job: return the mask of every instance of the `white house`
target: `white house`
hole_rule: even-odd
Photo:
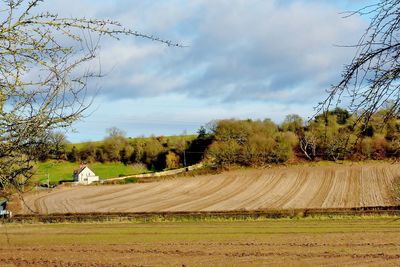
[[[81,165],[79,169],[74,171],[74,182],[81,184],[90,184],[94,182],[99,182],[99,176],[96,176],[94,172],[91,170],[85,165]]]
[[[7,209],[7,201],[5,200],[0,200],[0,218],[8,217],[12,217],[12,212],[8,210]]]

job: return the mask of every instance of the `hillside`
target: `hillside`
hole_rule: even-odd
[[[43,183],[47,183],[47,174],[49,175],[49,179],[51,184],[57,184],[61,181],[73,181],[73,171],[79,168],[79,164],[66,161],[48,160],[50,161],[36,163],[35,168],[36,166],[37,172],[32,179],[33,183],[37,181]],[[97,162],[95,163],[89,164],[90,168],[102,179],[112,178],[125,175],[129,175],[140,174],[148,172],[145,166],[138,164],[125,165],[125,164],[118,162],[113,162],[101,163]]]
[[[341,165],[310,167],[303,166],[291,167],[279,167],[266,170],[241,170],[215,175],[184,178],[160,182],[119,186],[95,186],[58,189],[51,192],[41,192],[31,193],[25,196],[26,205],[39,213],[96,212],[145,212],[168,211],[206,211],[272,209],[363,207],[392,205],[391,196],[391,184],[394,178],[400,175],[400,168],[399,164],[379,163],[374,164],[346,166]],[[27,207],[23,212],[30,213]]]

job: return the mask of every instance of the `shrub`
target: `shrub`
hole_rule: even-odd
[[[372,143],[373,153],[372,158],[375,160],[381,160],[385,158],[386,156],[386,152],[388,148],[388,144],[385,138],[380,136],[375,136],[374,138],[373,136]]]
[[[138,178],[137,178],[131,177],[133,178],[127,178],[123,180],[125,184],[136,183],[138,182]]]
[[[169,169],[176,169],[180,167],[180,156],[175,153],[171,151],[169,151],[166,156],[166,168]]]
[[[228,140],[230,141],[215,142],[211,145],[207,152],[214,160],[217,165],[232,165],[238,163],[238,158],[240,150],[240,145],[234,141],[232,140]]]

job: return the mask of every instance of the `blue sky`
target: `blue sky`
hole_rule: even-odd
[[[69,131],[67,135],[71,142],[102,140],[108,127],[117,127],[125,131],[128,136],[171,135],[196,132],[199,127],[214,119],[233,118],[272,119],[279,124],[287,114],[296,113],[306,118],[314,114],[314,107],[326,96],[325,90],[339,79],[344,64],[351,60],[354,50],[336,45],[354,45],[367,25],[367,19],[356,16],[345,19],[342,12],[356,9],[373,1],[345,0],[338,1],[318,0],[225,0],[193,1],[175,0],[163,1],[101,0],[73,0],[69,1],[53,0],[45,3],[46,7],[64,16],[83,16],[118,20],[127,27],[187,45],[185,48],[172,48],[158,43],[131,37],[123,38],[119,41],[104,39],[99,58],[105,77],[90,83],[89,94],[96,97],[84,119],[74,124],[75,131]]]

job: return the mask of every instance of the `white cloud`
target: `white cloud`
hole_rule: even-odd
[[[131,114],[143,114],[142,119],[155,117],[165,122],[174,118],[183,123],[194,117],[196,122],[231,116],[246,117],[271,117],[279,121],[288,113],[299,113],[304,116],[312,114],[314,106],[325,97],[325,90],[339,78],[344,64],[351,60],[354,50],[347,48],[342,48],[334,45],[353,45],[366,27],[366,21],[356,16],[344,19],[341,12],[348,8],[358,7],[355,0],[328,1],[304,0],[218,0],[206,1],[200,0],[144,1],[122,0],[74,0],[70,1],[54,0],[52,4],[54,10],[67,15],[117,19],[128,26],[140,31],[189,45],[185,48],[174,48],[138,38],[123,37],[120,42],[103,40],[101,56],[102,68],[107,76],[99,81],[101,104],[92,116],[101,120],[106,109],[116,113],[122,100],[131,102],[123,107],[125,112]],[[154,103],[167,102],[169,113],[154,107]],[[118,115],[110,120],[122,124],[124,120]],[[192,103],[183,110],[178,109],[181,102]],[[134,108],[139,103],[147,103],[139,109]],[[139,119],[130,121],[132,125],[138,124]],[[201,107],[195,106],[199,102],[203,103]],[[180,98],[169,98],[178,94]]]
[[[307,85],[310,92],[320,92],[329,87],[340,75],[343,64],[350,59],[353,51],[350,49],[335,47],[336,44],[354,44],[365,25],[361,19],[354,17],[343,20],[340,9],[324,1],[285,1],[241,0],[185,1],[180,0],[147,2],[119,0],[113,1],[97,2],[89,13],[121,20],[129,25],[133,24],[149,33],[176,40],[189,40],[190,46],[182,49],[169,48],[157,43],[135,39],[124,39],[120,42],[106,43],[101,54],[102,66],[108,74],[101,92],[111,98],[125,97],[152,96],[173,92],[181,93],[192,97],[218,98],[222,101],[234,101],[246,99],[255,99],[274,100],[274,95],[279,96],[276,101],[285,101],[284,95],[291,95],[288,91],[295,91]],[[75,5],[90,6],[91,1],[87,0]],[[115,94],[115,88],[124,93]],[[288,97],[287,102],[293,101],[293,97]]]

